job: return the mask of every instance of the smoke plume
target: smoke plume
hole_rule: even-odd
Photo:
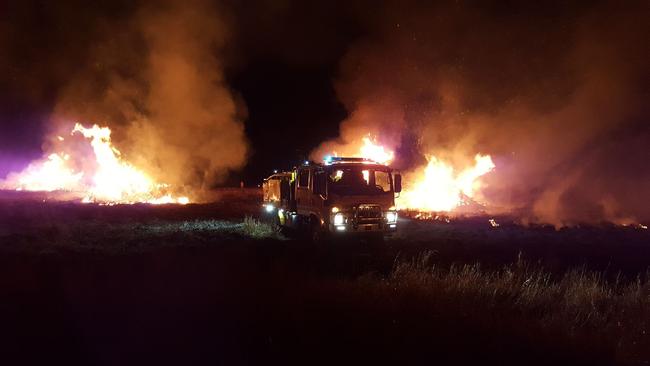
[[[229,171],[241,168],[245,163],[248,149],[242,121],[246,112],[225,83],[219,55],[229,37],[228,29],[218,9],[206,2],[198,0],[181,5],[177,2],[157,2],[137,7],[130,16],[103,22],[90,50],[89,62],[74,74],[59,93],[53,116],[55,124],[52,136],[68,134],[75,120],[87,124],[108,125],[113,131],[113,139],[128,161],[147,172],[154,179],[193,191],[209,187],[224,180]]]
[[[435,5],[399,1],[360,15],[369,29],[366,36],[350,48],[340,67],[340,76],[336,81],[338,94],[351,116],[340,125],[340,139],[326,142],[313,153],[314,157],[345,147],[366,133],[377,135],[380,142],[397,151],[396,166],[406,172],[423,164],[425,154],[432,154],[459,167],[468,165],[477,153],[492,155],[497,168],[484,177],[483,199],[494,209],[519,210],[528,220],[562,225],[608,220],[622,223],[650,219],[650,161],[648,113],[650,51],[645,35],[650,34],[647,2],[551,4],[510,4],[508,8],[488,2],[476,4],[451,2]]]

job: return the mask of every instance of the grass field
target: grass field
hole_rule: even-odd
[[[260,210],[258,191],[221,191],[216,203],[184,206],[100,206],[51,201],[37,195],[0,194],[0,357],[31,363],[61,361],[70,364],[441,364],[468,364],[641,365],[650,363],[650,285],[648,275],[650,235],[647,230],[609,226],[561,229],[518,226],[503,216],[495,219],[502,225],[492,228],[486,216],[435,222],[400,219],[398,234],[381,244],[368,242],[335,242],[317,245],[282,236],[272,227],[255,219]]]

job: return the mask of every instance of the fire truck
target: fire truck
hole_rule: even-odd
[[[321,164],[307,161],[288,172],[277,173],[264,180],[263,185],[264,198],[263,207],[265,214],[282,227],[308,234],[315,242],[327,237],[337,237],[355,235],[361,235],[381,240],[385,235],[396,231],[398,214],[395,205],[395,196],[401,192],[401,175],[385,165],[363,158],[353,158],[329,157]]]

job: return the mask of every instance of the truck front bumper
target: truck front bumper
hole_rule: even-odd
[[[360,222],[358,223],[347,223],[343,225],[332,225],[331,223],[329,229],[331,233],[338,235],[343,235],[355,233],[358,234],[389,233],[395,232],[397,229],[397,223],[391,223],[381,222],[367,223]]]

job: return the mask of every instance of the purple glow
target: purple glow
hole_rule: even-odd
[[[0,152],[0,181],[6,179],[7,175],[12,172],[19,172],[26,168],[33,160],[40,158],[41,152],[27,155],[21,155],[21,156]]]

